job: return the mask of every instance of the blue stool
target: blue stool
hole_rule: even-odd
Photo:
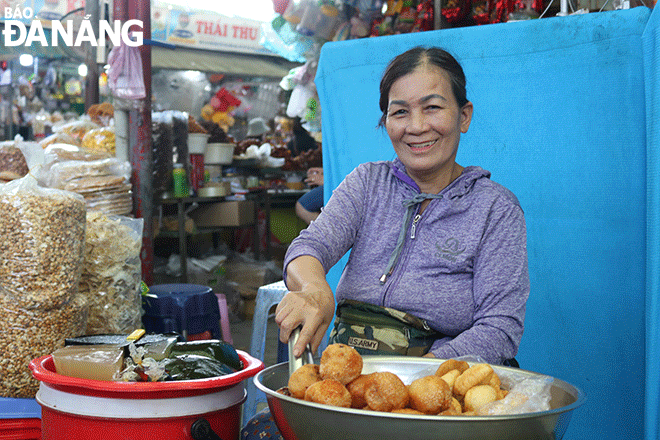
[[[149,287],[149,295],[143,298],[142,304],[145,312],[142,319],[146,331],[150,333],[167,333],[172,332],[179,333],[185,340],[200,339],[222,339],[222,334],[220,328],[220,322],[221,318],[219,309],[218,298],[210,287],[206,286],[190,284],[162,284]]]
[[[250,352],[251,356],[260,360],[264,360],[266,337],[266,332],[269,312],[271,308],[279,303],[288,291],[283,281],[279,281],[274,283],[262,286],[258,289],[256,298],[255,311],[253,318]],[[243,422],[244,426],[256,413],[258,403],[266,401],[265,394],[256,388],[252,379],[247,381],[247,400],[243,407]]]

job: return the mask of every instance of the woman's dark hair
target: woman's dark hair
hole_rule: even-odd
[[[415,47],[395,57],[389,64],[384,73],[380,83],[380,99],[379,103],[382,114],[378,126],[384,126],[386,120],[390,89],[395,81],[404,76],[411,73],[418,67],[424,65],[435,66],[444,70],[449,76],[451,83],[453,92],[458,104],[461,108],[468,102],[466,94],[466,80],[464,72],[461,66],[455,58],[445,50],[435,47],[426,48],[422,47]]]

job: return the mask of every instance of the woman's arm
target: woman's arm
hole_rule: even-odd
[[[298,342],[293,350],[296,356],[302,354],[304,347],[309,343],[315,352],[323,339],[334,315],[335,299],[331,288],[326,280],[326,273],[352,246],[360,224],[365,202],[365,195],[369,190],[364,177],[369,173],[367,168],[360,166],[346,177],[342,183],[336,188],[320,216],[290,244],[284,262],[284,278],[287,286],[290,291],[280,303],[276,313],[276,321],[280,326],[280,338],[282,342],[287,342],[292,331],[301,325],[303,326]]]

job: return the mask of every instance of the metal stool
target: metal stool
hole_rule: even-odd
[[[258,290],[256,298],[255,311],[253,318],[253,324],[250,349],[250,355],[263,361],[265,352],[266,332],[269,312],[272,307],[280,302],[288,290],[282,280],[274,283],[262,286]],[[265,394],[257,389],[252,379],[247,381],[247,400],[243,407],[243,426],[256,414],[258,403],[266,401]]]

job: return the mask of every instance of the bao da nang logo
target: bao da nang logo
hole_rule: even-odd
[[[25,46],[29,47],[36,43],[45,46],[57,46],[62,42],[65,46],[79,47],[88,42],[93,46],[106,46],[106,39],[110,41],[113,46],[118,46],[122,43],[128,46],[136,47],[143,45],[143,22],[139,20],[128,20],[122,24],[119,20],[112,21],[100,20],[98,34],[96,36],[88,16],[80,22],[80,26],[76,30],[72,20],[61,21],[53,20],[51,24],[50,40],[46,37],[41,20],[33,20],[28,26],[21,20],[33,18],[34,12],[30,7],[20,8],[5,7],[3,13],[4,19],[3,42],[5,46]],[[139,31],[130,31],[132,27],[141,29]]]

